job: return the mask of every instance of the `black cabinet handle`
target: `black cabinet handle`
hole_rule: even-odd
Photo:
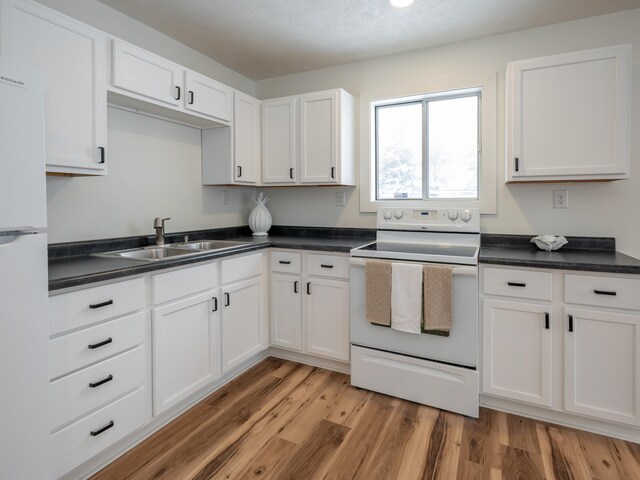
[[[573,319],[573,315],[568,315],[568,322],[569,320],[568,330],[569,332],[573,332],[574,330]]]
[[[89,383],[89,387],[91,388],[95,388],[113,380],[113,375],[109,375],[109,376],[97,382],[93,383]]]
[[[230,304],[230,295],[229,293],[225,293],[225,306],[229,306]]]
[[[100,152],[100,164],[104,164],[105,162],[105,147],[100,147],[102,146],[98,147],[98,148]]]
[[[310,291],[311,286],[311,282],[307,282],[306,290],[308,295],[312,294],[311,293],[311,289]]]
[[[288,265],[291,264],[291,261],[280,260],[279,263],[280,264]]]
[[[177,97],[175,97],[175,100],[180,100],[181,96],[181,87],[179,86],[175,86],[175,88],[177,91]]]
[[[321,268],[331,269],[335,266],[331,265],[325,264],[320,264]]]
[[[239,166],[237,168],[237,176],[239,179],[242,175],[242,168],[243,167]]]
[[[104,432],[105,431],[111,428],[115,425],[115,424],[113,420],[103,427],[99,429],[94,431],[90,431],[90,435],[93,436],[97,436]]]
[[[298,283],[299,283],[298,281],[294,281],[294,293],[298,293]]]
[[[517,157],[514,158],[515,162],[514,169],[517,173],[519,170],[519,158]]]
[[[294,177],[294,168],[290,168],[290,172],[289,173],[290,179],[293,179]]]
[[[331,178],[335,179],[336,178],[335,175],[335,168],[337,167],[331,167]]]
[[[218,302],[217,297],[212,297],[213,303],[214,301],[214,305],[212,311],[212,312],[216,312],[218,309]]]
[[[596,294],[601,295],[614,296],[618,295],[616,291],[606,291],[594,289],[593,292]]]
[[[508,287],[509,286],[516,287],[526,287],[526,283],[512,282],[507,282]]]
[[[194,104],[194,93],[193,91],[189,91],[189,99],[188,104]]]
[[[96,309],[111,305],[115,302],[111,299],[110,300],[100,303],[94,304],[90,304],[89,307],[91,309]]]
[[[550,314],[547,312],[545,312],[545,329],[547,329],[547,331],[550,327]]]
[[[113,342],[113,340],[110,336],[109,338],[101,342],[94,344],[89,344],[88,347],[90,349],[95,349],[104,346]]]

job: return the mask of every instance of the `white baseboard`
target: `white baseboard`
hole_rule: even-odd
[[[350,374],[350,364],[347,362],[338,361],[288,350],[276,347],[271,347],[268,351],[270,356],[322,368],[346,374]]]

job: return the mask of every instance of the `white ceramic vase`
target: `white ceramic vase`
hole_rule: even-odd
[[[268,231],[271,227],[272,223],[272,217],[265,205],[269,199],[260,192],[257,197],[253,201],[257,204],[250,214],[249,219],[249,226],[253,232],[253,236],[266,236]]]

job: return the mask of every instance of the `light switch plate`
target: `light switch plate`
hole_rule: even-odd
[[[345,192],[337,192],[336,195],[336,205],[339,206],[345,206]]]

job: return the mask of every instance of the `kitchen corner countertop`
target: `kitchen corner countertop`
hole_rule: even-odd
[[[550,252],[541,250],[529,242],[532,236],[483,234],[479,256],[479,263],[537,268],[629,274],[640,274],[640,259],[623,254],[615,250],[615,238],[567,237],[568,244],[559,250]]]
[[[193,233],[189,233],[190,239],[218,238],[251,243],[220,252],[203,253],[199,255],[155,262],[144,261],[113,257],[114,258],[94,255],[96,253],[128,249],[152,244],[152,237],[141,237],[93,242],[79,242],[68,244],[51,245],[49,249],[49,291],[53,291],[68,288],[170,268],[208,261],[228,256],[269,248],[293,249],[348,253],[352,248],[375,241],[375,230],[363,229],[332,229],[288,227],[273,227],[274,234],[263,237],[253,237],[247,229],[223,229]],[[185,234],[167,235],[167,243],[181,241]]]

